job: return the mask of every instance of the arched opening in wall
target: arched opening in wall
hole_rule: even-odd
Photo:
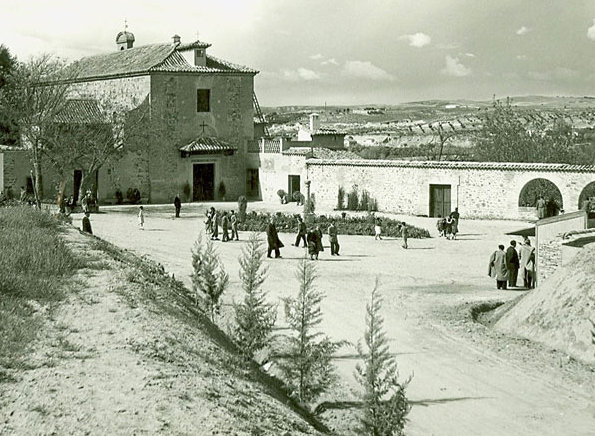
[[[528,182],[521,190],[518,203],[519,207],[535,207],[539,209],[543,209],[543,212],[539,214],[540,218],[558,215],[563,208],[563,202],[561,193],[557,186],[552,182],[546,179],[541,178],[537,178]],[[540,197],[543,197],[543,202],[539,201]]]
[[[593,181],[586,185],[585,187],[581,192],[579,198],[578,206],[579,210],[584,208],[584,204],[586,200],[591,199],[591,203],[593,203],[594,202],[595,198],[595,181]],[[595,206],[595,204],[592,204],[591,208]]]

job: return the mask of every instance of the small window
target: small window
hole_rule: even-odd
[[[197,92],[197,112],[210,112],[210,90],[208,89],[198,89]]]
[[[204,51],[202,49],[198,49],[194,51],[196,52],[195,53],[196,57],[204,57]]]

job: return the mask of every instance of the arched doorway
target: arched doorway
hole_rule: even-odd
[[[546,179],[540,178],[536,178],[525,184],[520,193],[519,198],[518,205],[522,207],[536,207],[539,196],[543,197],[546,203],[546,217],[557,215],[564,207],[561,193],[557,186],[552,182]]]
[[[595,181],[593,181],[586,185],[581,192],[579,198],[578,205],[578,209],[582,209],[584,201],[590,198],[595,198]]]

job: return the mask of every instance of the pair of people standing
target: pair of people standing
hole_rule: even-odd
[[[298,216],[298,231],[294,245],[294,246],[299,247],[301,241],[304,241],[304,247],[308,247],[308,251],[311,259],[318,259],[319,252],[324,251],[322,240],[323,235],[319,225],[308,232],[307,227],[301,216]],[[338,242],[338,232],[334,221],[331,221],[327,230],[329,238],[331,251],[331,255],[339,255],[340,246]]]

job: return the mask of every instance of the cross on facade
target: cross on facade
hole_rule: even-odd
[[[202,133],[204,136],[205,131],[205,127],[208,127],[208,123],[207,125],[204,121],[200,124],[200,127],[202,127]]]

